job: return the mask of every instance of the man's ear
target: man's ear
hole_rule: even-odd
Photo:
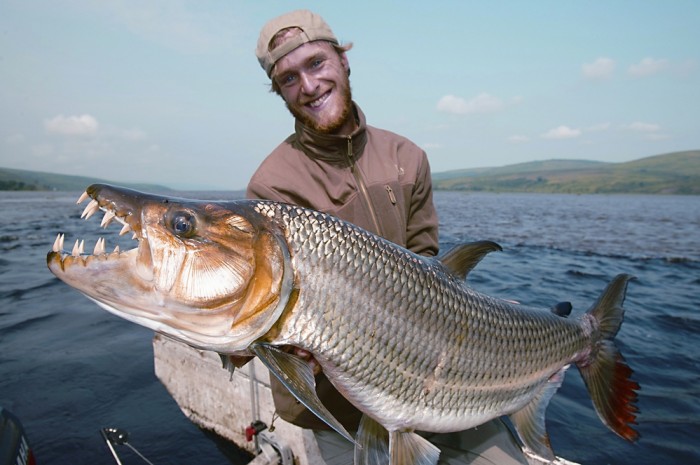
[[[347,72],[349,77],[350,73],[350,67],[349,62],[347,56],[345,52],[340,52],[342,53],[339,53],[340,60],[342,65]]]

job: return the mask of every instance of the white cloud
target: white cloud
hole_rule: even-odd
[[[45,121],[44,125],[47,132],[52,134],[67,135],[88,135],[97,133],[99,127],[99,123],[93,116],[86,114],[79,116],[65,116],[61,114]]]
[[[615,67],[615,61],[609,58],[603,57],[597,59],[592,63],[584,63],[582,66],[582,71],[585,78],[594,80],[605,79],[612,77]]]
[[[656,59],[649,57],[643,59],[640,63],[632,65],[628,68],[628,73],[634,77],[643,77],[655,74],[665,70],[668,66],[668,61],[664,59]]]
[[[440,149],[442,148],[442,144],[438,143],[426,143],[422,145],[422,148],[427,151],[427,150]]]
[[[626,126],[626,128],[634,131],[650,133],[651,132],[656,132],[661,129],[660,125],[651,123],[638,122],[634,122]]]
[[[508,141],[515,143],[519,143],[526,142],[530,140],[529,137],[522,135],[513,135],[508,138]]]
[[[654,123],[638,122],[633,122],[633,123],[623,126],[623,128],[642,134],[642,138],[646,140],[652,141],[656,141],[670,139],[671,137],[670,135],[662,132],[662,127],[659,125]]]
[[[502,100],[487,93],[481,93],[470,100],[465,100],[464,98],[451,95],[445,95],[437,102],[437,110],[443,112],[457,114],[487,113],[499,111],[505,106]]]
[[[545,139],[567,139],[579,137],[581,134],[581,130],[577,129],[573,129],[563,125],[552,129],[540,136]]]

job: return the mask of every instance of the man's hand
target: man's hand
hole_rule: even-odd
[[[309,365],[315,377],[323,370],[317,361],[310,352],[300,348],[293,346],[285,346],[283,349],[285,352],[292,353],[306,361]]]

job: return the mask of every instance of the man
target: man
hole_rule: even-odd
[[[384,237],[419,254],[433,257],[438,251],[438,221],[433,203],[430,170],[425,152],[404,137],[367,125],[364,114],[352,100],[349,80],[350,68],[346,53],[352,45],[341,45],[323,18],[309,11],[298,10],[269,21],[261,31],[256,50],[257,58],[271,80],[272,90],[281,96],[295,120],[295,131],[266,158],[250,180],[246,196],[292,203],[330,213]],[[512,442],[512,436],[499,421],[480,427],[479,434],[426,435],[441,449],[441,463],[526,463],[521,453],[519,461],[508,457],[521,452]],[[314,430],[326,465],[353,464],[352,444],[333,431],[295,399],[277,380],[272,379],[272,389],[277,412],[284,419],[296,425]],[[334,389],[310,355],[298,349],[289,348],[308,360],[315,368],[318,396],[335,417],[350,431],[357,431],[361,414]]]

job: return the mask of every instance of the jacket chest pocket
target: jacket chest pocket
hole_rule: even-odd
[[[372,194],[372,198],[382,230],[386,239],[405,247],[407,240],[406,230],[407,226],[405,210],[405,202],[399,185],[385,183],[376,185],[371,188]]]

